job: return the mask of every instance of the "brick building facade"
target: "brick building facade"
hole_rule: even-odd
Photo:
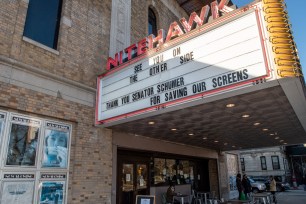
[[[249,144],[240,140],[242,136],[250,137],[255,146],[270,146],[276,143],[264,139],[264,143],[259,143],[251,137],[257,135],[254,126],[248,127],[240,118],[249,112],[249,101],[254,101],[253,110],[272,112],[284,110],[279,116],[290,115],[295,122],[306,111],[304,106],[299,107],[300,103],[295,103],[305,99],[299,92],[291,90],[293,84],[304,90],[304,84],[300,84],[301,74],[298,69],[290,70],[280,67],[272,69],[257,65],[252,77],[246,74],[234,83],[236,75],[240,73],[231,62],[225,65],[225,70],[222,66],[223,60],[219,61],[220,66],[209,66],[213,75],[216,69],[219,73],[219,87],[214,90],[203,92],[202,98],[175,109],[169,109],[155,115],[159,126],[149,126],[147,121],[152,115],[122,122],[108,126],[98,125],[96,105],[97,77],[106,73],[108,57],[113,57],[119,52],[149,35],[150,26],[167,31],[172,22],[178,22],[183,17],[188,18],[195,8],[199,14],[205,6],[203,1],[157,0],[107,0],[103,1],[57,0],[50,1],[30,0],[2,0],[0,6],[0,203],[42,203],[50,201],[61,203],[135,203],[136,194],[155,194],[157,204],[161,202],[162,195],[170,183],[175,182],[182,191],[191,194],[191,188],[202,191],[211,191],[216,198],[237,198],[237,190],[235,186],[235,175],[240,169],[237,155],[222,153],[239,148],[250,148]],[[234,52],[224,52],[228,48],[242,53],[237,56],[231,56],[228,61],[233,59],[246,70],[254,71],[252,60],[258,58],[258,64],[266,64],[273,55],[270,41],[260,42],[262,35],[269,35],[263,28],[264,14],[259,0],[249,6],[224,16],[233,9],[221,6],[215,1],[204,1],[215,13],[207,18],[203,26],[191,26],[193,30],[174,43],[170,42],[170,47],[200,36],[204,38],[199,43],[206,40],[205,35],[211,31],[215,31],[222,36],[212,42],[208,42],[212,48],[219,48],[214,54],[223,57]],[[275,128],[285,132],[298,122],[287,123],[286,118],[273,115],[266,118],[257,113],[257,117],[249,117],[249,124],[261,121],[268,123],[275,117]],[[302,141],[304,130],[301,125],[289,134],[295,134],[293,142]],[[286,91],[291,93],[295,108],[299,108],[298,117],[285,96]],[[226,42],[240,41],[224,48],[220,40],[237,35]],[[229,110],[226,104],[240,101],[241,108]],[[150,10],[155,14],[156,26],[149,23]],[[237,30],[233,32],[225,26],[230,23]],[[175,133],[172,124],[183,128]],[[251,39],[241,39],[249,34],[254,35]],[[207,57],[200,47],[200,57]],[[239,47],[247,47],[253,50],[247,52]],[[251,100],[260,96],[266,100]],[[200,61],[193,66],[204,66]],[[245,46],[245,42],[252,42],[251,46]],[[239,56],[251,56],[242,60]],[[254,58],[249,53],[258,53]],[[220,81],[228,76],[228,81]],[[211,78],[201,78],[202,82]],[[283,109],[275,107],[283,104]],[[264,107],[276,108],[268,110]],[[290,57],[296,52],[290,52]],[[156,135],[149,135],[155,131]]]
[[[34,189],[40,191],[33,194],[32,203],[42,201],[42,190],[38,185],[46,181],[42,175],[45,173],[54,175],[70,175],[60,181],[68,182],[63,190],[67,203],[115,203],[116,195],[113,182],[117,179],[113,174],[117,171],[113,167],[116,163],[114,146],[118,146],[113,140],[113,132],[105,128],[95,127],[94,122],[96,86],[96,77],[105,71],[105,64],[110,51],[109,47],[116,47],[115,52],[147,35],[148,23],[147,19],[149,7],[156,11],[158,28],[167,28],[172,21],[187,15],[176,1],[148,1],[132,0],[129,5],[128,1],[77,1],[63,0],[62,4],[58,35],[57,48],[54,49],[26,36],[24,31],[30,0],[5,0],[0,3],[0,105],[0,110],[4,118],[1,135],[1,156],[2,160],[0,168],[1,182],[1,187],[3,191],[17,176],[10,180],[5,179],[8,174],[34,175],[30,180],[34,182]],[[46,126],[40,126],[35,164],[31,165],[11,165],[5,161],[11,144],[13,117],[40,119],[44,125],[48,120],[58,124],[63,124],[71,127],[70,135],[69,164],[66,168],[44,168],[41,162],[42,157]],[[130,15],[130,30],[123,29],[118,26],[125,24],[116,24],[114,30],[111,30],[112,9],[117,10],[117,14]],[[114,33],[121,32],[121,28],[124,33],[125,42],[120,43],[123,39]],[[212,158],[216,158],[214,151],[209,150]],[[115,18],[120,22],[122,20],[119,15]],[[0,197],[5,201],[5,192]],[[173,149],[177,149],[177,145],[173,144]],[[196,153],[188,153],[196,156],[200,155]],[[171,153],[179,153],[178,149]],[[157,146],[163,143],[158,142]]]

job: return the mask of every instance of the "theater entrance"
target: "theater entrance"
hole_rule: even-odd
[[[148,158],[137,157],[130,155],[118,155],[117,188],[117,192],[120,196],[117,196],[117,203],[122,204],[135,204],[137,194],[138,195],[148,195],[150,187],[149,174],[149,162]]]

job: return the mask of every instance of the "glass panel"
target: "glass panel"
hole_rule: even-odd
[[[65,192],[66,192],[65,188],[66,182],[64,181],[43,181],[39,184],[40,190],[40,195],[39,199],[41,204],[44,203],[50,203],[63,204],[65,199]]]
[[[46,1],[36,0],[30,0],[26,20],[24,32],[24,36],[25,36],[33,40],[52,48],[56,49],[58,30],[60,20],[61,4],[62,4],[61,0]]]
[[[147,177],[148,179],[147,172],[147,165],[143,164],[137,164],[137,190],[140,189],[146,189],[147,187],[147,181],[148,183]]]
[[[17,124],[12,124],[11,127],[9,142],[9,146],[7,154],[6,165],[18,165],[33,166],[35,165],[37,144],[38,142],[39,129],[40,128],[27,125]]]
[[[58,131],[59,130],[46,129],[45,132],[44,148],[43,152],[44,152],[43,156],[42,167],[54,167],[67,168],[68,158],[68,152],[69,154],[68,148],[69,134],[68,132]]]
[[[166,177],[168,181],[172,181],[174,176],[175,176],[176,179],[176,169],[175,160],[173,159],[166,159]]]
[[[181,184],[190,183],[190,168],[189,161],[185,160],[183,160],[179,162],[178,169],[178,175],[179,173],[178,177],[179,179],[178,183]]]
[[[4,181],[3,184],[2,191],[0,195],[2,195],[2,197],[0,201],[0,203],[4,203],[9,204],[9,203],[20,204],[25,203],[23,204],[28,204],[33,203],[34,187],[34,181],[17,181],[19,182],[13,181]]]
[[[133,188],[133,164],[123,164],[122,173],[123,177],[122,175],[122,180],[123,184],[122,191],[126,192],[135,190]]]
[[[154,184],[164,183],[165,182],[166,174],[166,170],[165,161],[167,161],[163,158],[154,158],[154,173],[155,171],[154,180]]]

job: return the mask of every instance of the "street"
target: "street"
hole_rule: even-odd
[[[277,204],[306,204],[306,191],[302,190],[288,190],[288,191],[277,193],[276,200],[277,198]]]

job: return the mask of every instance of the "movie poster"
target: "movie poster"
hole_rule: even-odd
[[[68,164],[69,154],[69,134],[70,126],[47,122],[46,125],[44,140],[43,154],[42,167],[50,167],[67,168]]]
[[[9,133],[9,141],[6,161],[6,165],[29,166],[35,166],[36,163],[37,147],[39,139],[39,129],[40,121],[16,116],[13,116],[12,119],[10,128]]]
[[[44,181],[40,183],[40,191],[39,204],[63,204],[65,200],[65,181]]]
[[[0,203],[7,204],[33,204],[34,186],[34,181],[4,181],[3,183],[1,197],[1,201]]]

